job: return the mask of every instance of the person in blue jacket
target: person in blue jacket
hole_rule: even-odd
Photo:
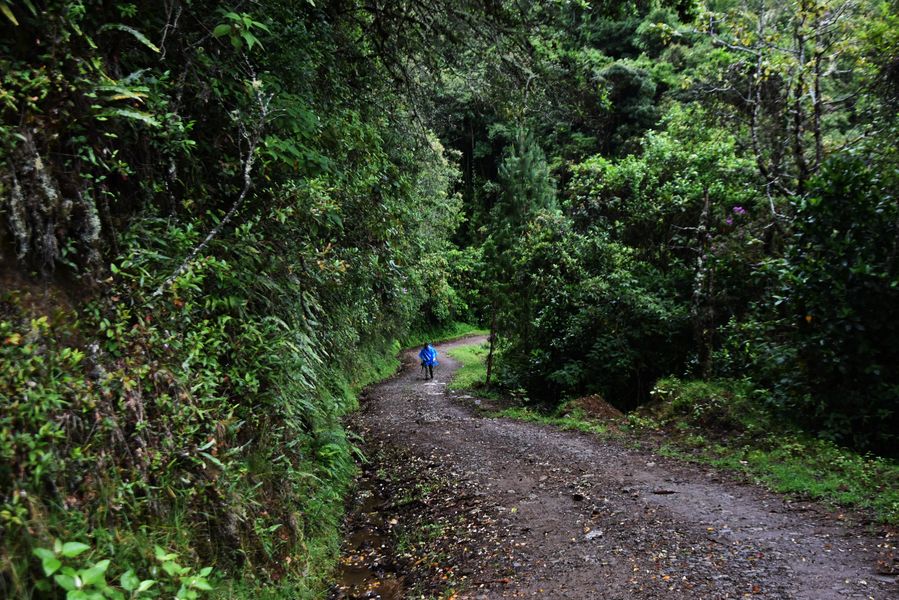
[[[419,357],[421,361],[422,368],[426,373],[426,378],[433,379],[433,367],[439,364],[437,358],[438,354],[436,350],[430,343],[426,343],[419,353]]]

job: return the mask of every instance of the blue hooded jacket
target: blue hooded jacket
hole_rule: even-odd
[[[439,364],[436,359],[438,354],[436,350],[429,344],[422,348],[418,355],[424,365],[429,366],[435,366]]]

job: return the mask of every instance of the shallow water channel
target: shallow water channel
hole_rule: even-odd
[[[390,546],[390,525],[384,512],[387,503],[378,480],[373,472],[366,470],[359,479],[353,501],[347,518],[345,538],[338,578],[332,590],[331,600],[355,600],[368,599],[397,600],[404,597],[405,591],[402,579],[397,574],[397,567]]]

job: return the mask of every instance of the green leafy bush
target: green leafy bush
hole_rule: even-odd
[[[45,579],[37,580],[36,588],[47,593],[56,587],[66,591],[66,600],[133,600],[139,598],[173,598],[177,600],[196,600],[214,589],[207,579],[214,570],[210,567],[201,568],[196,574],[190,567],[183,567],[176,562],[179,555],[167,552],[157,545],[154,550],[154,557],[159,564],[151,568],[159,579],[140,579],[133,569],[124,570],[118,578],[118,585],[110,584],[107,579],[112,561],[108,559],[81,561],[81,567],[75,566],[73,560],[91,549],[89,545],[79,542],[62,542],[56,539],[52,548],[35,548],[32,553],[40,560]]]
[[[510,322],[516,324],[502,350],[502,363],[508,374],[523,382],[532,397],[558,399],[565,395],[599,393],[621,407],[633,406],[648,397],[651,382],[660,375],[677,369],[682,360],[685,314],[669,297],[664,276],[636,260],[628,248],[610,241],[601,231],[593,230],[587,235],[574,231],[571,222],[558,214],[545,214],[534,221],[516,252],[514,289],[523,295],[509,306]]]
[[[880,175],[852,158],[833,160],[817,180],[810,196],[797,206],[793,239],[782,259],[772,261],[766,266],[775,283],[769,296],[756,306],[755,319],[733,326],[732,343],[727,347],[733,371],[751,363],[756,379],[772,389],[772,406],[791,419],[834,440],[865,449],[895,454],[899,421],[899,379],[895,365],[899,364],[899,351],[893,341],[899,333],[899,276],[896,269],[896,224],[899,214],[892,192],[896,185],[890,175]]]
[[[654,402],[647,407],[658,420],[668,423],[684,419],[692,427],[700,427],[715,432],[727,434],[738,432],[758,430],[764,427],[765,417],[763,410],[753,404],[753,390],[750,382],[746,381],[723,380],[719,381],[683,380],[675,378],[664,378],[657,382],[651,393]]]

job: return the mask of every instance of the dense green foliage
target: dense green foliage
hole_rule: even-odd
[[[111,583],[130,570],[145,575],[155,563],[153,545],[176,550],[189,565],[214,566],[218,588],[257,598],[260,585],[294,597],[321,594],[337,549],[344,493],[355,469],[341,420],[361,386],[394,370],[395,340],[412,325],[422,329],[453,321],[465,308],[447,283],[446,240],[458,221],[460,199],[450,194],[455,171],[437,140],[422,127],[389,76],[395,57],[379,52],[378,16],[360,5],[318,7],[306,2],[272,2],[228,10],[209,2],[107,3],[59,0],[42,5],[3,3],[16,18],[3,17],[0,148],[3,194],[0,397],[0,449],[3,465],[0,480],[0,594],[26,598],[66,589],[59,573],[48,573],[32,555],[31,548],[51,548],[55,538],[89,543],[92,549],[67,569],[105,565]],[[152,598],[169,592],[161,583],[144,592]]]
[[[461,319],[492,327],[500,383],[556,405],[579,394],[598,393],[624,408],[646,402],[660,376],[749,379],[754,404],[828,439],[880,452],[895,452],[899,419],[896,346],[899,226],[896,201],[899,20],[885,1],[672,1],[390,2],[279,0],[226,4],[204,0],[166,0],[156,3],[0,0],[0,533],[0,592],[27,597],[61,593],[54,540],[90,544],[64,574],[88,572],[115,595],[173,552],[190,569],[144,592],[151,598],[203,576],[239,596],[320,594],[334,555],[343,494],[353,472],[352,447],[340,423],[360,386],[390,372],[398,338],[409,342]]]
[[[451,110],[466,106],[463,136],[456,125],[445,134],[462,153],[470,240],[484,249],[483,294],[500,298],[477,308],[498,334],[500,382],[513,389],[523,385],[534,400],[558,403],[580,394],[599,393],[623,409],[645,402],[660,376],[753,378],[764,407],[834,441],[882,452],[895,452],[895,431],[899,430],[899,397],[893,376],[899,363],[889,341],[897,320],[895,247],[899,246],[895,195],[897,160],[891,139],[896,130],[896,15],[886,3],[807,0],[791,3],[723,1],[700,3],[653,2],[611,3],[532,3],[521,18],[540,25],[523,41],[531,50],[520,66],[528,77],[522,89],[484,92],[489,101],[457,93]],[[554,182],[546,183],[536,162],[510,184],[504,174],[503,130],[527,129],[546,154]],[[514,241],[496,248],[496,209],[518,224],[517,212],[506,209],[510,194],[524,204],[544,189],[555,189],[556,207],[531,212]]]
[[[796,209],[792,241],[784,256],[773,259],[766,265],[773,282],[754,311],[755,320],[735,325],[737,345],[723,350],[725,362],[735,374],[741,365],[751,365],[756,378],[772,388],[772,402],[796,417],[801,424],[836,434],[860,447],[892,447],[897,441],[898,353],[893,341],[899,331],[894,307],[899,306],[899,273],[895,267],[899,210],[893,192],[899,180],[884,181],[879,174],[854,159],[834,160]]]

